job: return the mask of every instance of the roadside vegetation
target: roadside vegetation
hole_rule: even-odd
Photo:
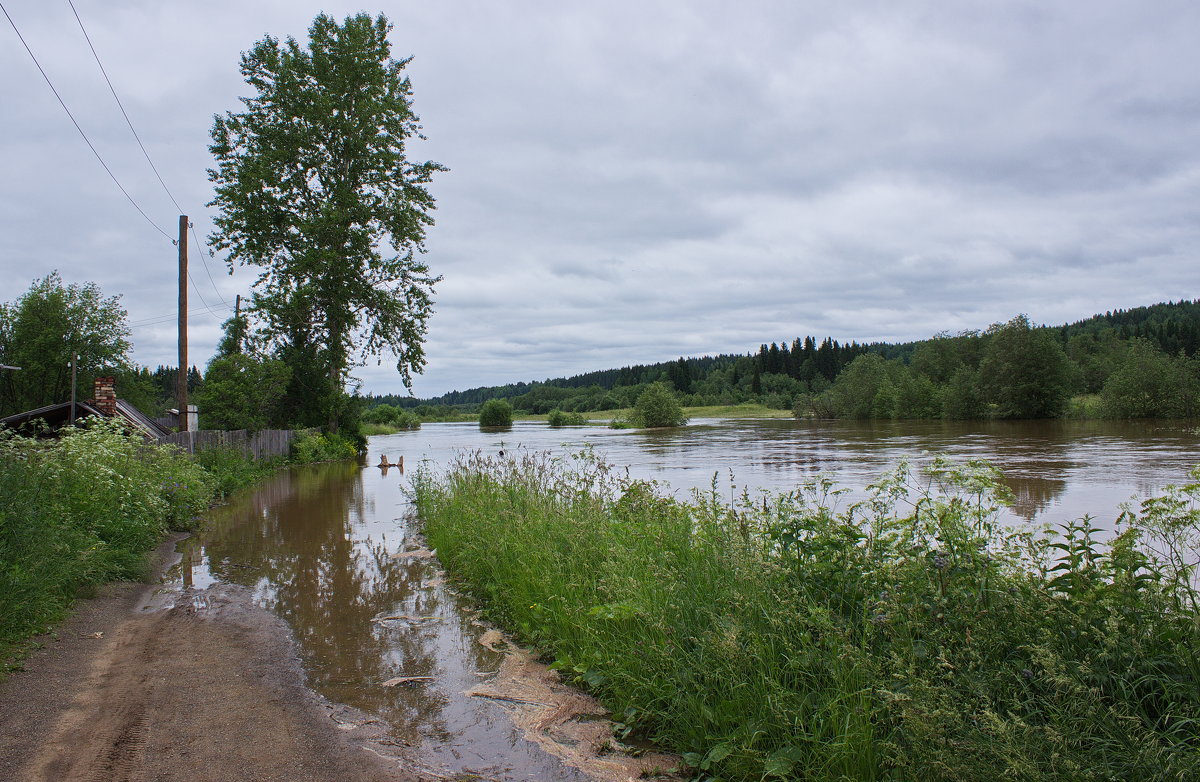
[[[139,435],[130,435],[114,422],[91,420],[84,426],[63,429],[53,440],[22,437],[0,426],[0,673],[18,656],[28,637],[42,632],[65,615],[72,601],[107,581],[144,579],[148,572],[147,554],[168,532],[194,529],[201,514],[213,501],[260,480],[286,464],[352,458],[358,452],[352,439],[310,431],[294,440],[291,458],[255,461],[232,449],[205,450],[192,457],[172,446],[147,445]]]
[[[902,465],[875,484],[867,501],[843,504],[841,490],[821,479],[794,493],[727,496],[716,487],[687,499],[662,495],[652,483],[631,480],[584,453],[572,463],[532,455],[508,461],[465,454],[442,474],[421,469],[412,489],[426,535],[452,576],[481,601],[489,617],[538,648],[566,678],[591,689],[622,721],[619,736],[645,736],[680,751],[701,780],[824,779],[899,780],[1200,779],[1200,659],[1200,607],[1195,587],[1194,552],[1200,541],[1200,468],[1189,483],[1120,514],[1116,537],[1100,545],[1098,526],[1086,517],[1054,530],[1004,529],[996,520],[1007,494],[996,471],[983,462],[953,465],[939,460],[920,472]]]

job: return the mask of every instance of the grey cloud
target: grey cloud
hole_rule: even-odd
[[[420,394],[708,353],[751,351],[758,343],[811,334],[847,340],[908,339],[987,325],[1025,311],[1036,321],[1058,322],[1168,298],[1195,297],[1200,153],[1196,149],[1200,7],[1170,0],[1142,8],[1104,0],[1090,4],[905,2],[823,6],[755,1],[738,5],[704,2],[618,2],[584,6],[532,2],[428,4],[393,12],[395,54],[416,56],[409,68],[428,139],[409,152],[451,166],[431,188],[440,202],[425,258],[443,281],[429,330],[427,374],[415,381]],[[135,324],[173,312],[174,248],[138,216],[97,166],[18,45],[0,47],[0,84],[9,120],[0,130],[6,168],[0,187],[0,288],[6,301],[55,267],[69,280],[96,280],[107,294],[121,294]],[[278,0],[249,5],[76,1],[147,146],[202,237],[210,231],[207,136],[213,113],[235,108],[248,89],[237,72],[237,56],[265,34],[303,38],[314,10]],[[90,135],[155,221],[172,233],[176,211],[148,171],[70,18],[58,6],[26,4],[9,9]],[[235,293],[247,293],[253,269],[226,275],[218,259],[205,268],[193,247],[194,283],[216,311],[193,315],[192,354],[203,365]],[[135,356],[150,366],[174,361],[173,325],[135,326]],[[399,390],[399,379],[386,361],[359,370],[368,391]],[[326,10],[342,16],[359,8],[337,1]]]

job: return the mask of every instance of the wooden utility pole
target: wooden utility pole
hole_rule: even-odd
[[[235,300],[234,330],[235,338],[234,352],[238,354],[242,354],[242,338],[240,314],[241,295],[237,294]]]
[[[180,214],[178,226],[178,253],[179,275],[178,312],[178,350],[179,372],[177,386],[178,408],[179,412],[178,423],[178,431],[188,431],[188,387],[187,316],[188,305],[187,292],[187,263],[188,259],[187,248],[188,217]]]

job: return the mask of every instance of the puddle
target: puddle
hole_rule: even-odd
[[[367,748],[434,779],[527,780],[627,780],[678,764],[676,759],[648,754],[628,755],[614,742],[600,705],[560,682],[556,674],[513,645],[499,631],[480,622],[471,606],[447,586],[435,556],[411,527],[400,471],[333,463],[285,471],[235,502],[213,511],[203,535],[180,542],[181,561],[167,573],[168,588],[187,590],[198,608],[204,604],[204,589],[215,584],[237,584],[251,589],[257,602],[283,618],[292,628],[312,687],[332,702],[347,707],[347,714],[373,715],[370,720],[334,717],[338,729],[352,731],[370,726]]]

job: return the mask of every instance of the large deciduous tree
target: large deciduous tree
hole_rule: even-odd
[[[408,160],[405,143],[422,135],[411,105],[411,85],[403,70],[410,59],[392,60],[387,18],[358,14],[341,23],[322,13],[311,24],[307,49],[291,37],[282,43],[269,35],[242,56],[241,71],[257,94],[242,99],[245,110],[215,116],[210,149],[218,165],[209,171],[219,212],[210,245],[229,252],[228,263],[258,267],[250,309],[260,339],[293,368],[289,399],[300,424],[336,423],[349,370],[370,358],[392,353],[406,387],[425,364],[423,345],[436,277],[420,259],[435,203],[426,186],[441,164]]]
[[[0,304],[0,364],[19,366],[21,370],[0,370],[0,416],[70,400],[71,394],[71,357],[76,354],[81,400],[90,396],[94,375],[129,367],[130,333],[119,297],[105,297],[94,283],[65,285],[56,271],[35,282],[24,295],[11,304]]]
[[[995,405],[995,416],[1002,418],[1047,418],[1060,416],[1071,395],[1071,367],[1064,351],[1050,331],[1033,327],[1026,315],[1020,315],[1006,323],[994,325],[988,332],[989,341],[979,369],[979,386],[982,398]]]

